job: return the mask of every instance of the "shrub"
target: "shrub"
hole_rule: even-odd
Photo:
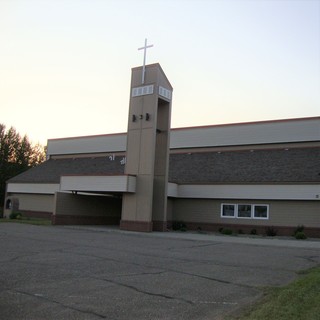
[[[299,231],[297,232],[296,232],[294,236],[295,236],[296,239],[306,239],[307,238],[304,232],[303,231]]]
[[[295,230],[293,236],[297,239],[306,239],[307,237],[304,232],[304,226],[302,225],[298,225]]]
[[[266,231],[267,236],[271,236],[272,237],[277,235],[277,230],[272,226],[271,226],[267,228]]]
[[[178,230],[182,231],[186,231],[187,230],[186,225],[183,221],[173,221],[172,225],[172,229],[176,231]]]
[[[12,212],[9,216],[10,219],[21,219],[22,217],[21,213],[19,212]]]
[[[304,232],[304,226],[302,225],[298,225],[295,230],[294,232],[294,236],[299,232]]]
[[[256,229],[252,229],[250,232],[251,235],[257,235],[257,230]]]
[[[224,229],[223,229],[221,233],[225,235],[231,235],[233,233],[231,229],[226,228]]]

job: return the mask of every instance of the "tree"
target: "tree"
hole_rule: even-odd
[[[13,126],[7,130],[5,124],[0,124],[0,200],[3,204],[5,193],[5,185],[7,180],[45,161],[45,149],[42,145],[38,144],[33,145],[25,134],[22,138]]]

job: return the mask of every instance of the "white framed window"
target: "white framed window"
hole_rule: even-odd
[[[228,218],[234,218],[236,213],[236,204],[221,204],[221,217]]]
[[[251,219],[261,219],[268,220],[269,218],[269,205],[267,204],[242,204],[226,203],[222,203],[221,206],[221,218],[228,218]]]
[[[261,204],[256,204],[254,205],[253,206],[253,218],[256,219],[269,219],[269,205]]]
[[[252,205],[250,204],[238,204],[237,217],[240,218],[251,218],[252,216]]]

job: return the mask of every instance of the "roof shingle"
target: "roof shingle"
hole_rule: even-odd
[[[217,183],[315,183],[320,182],[320,148],[295,148],[293,149],[251,150],[239,151],[178,153],[170,155],[169,176],[169,181],[177,183],[198,183],[200,184]],[[116,156],[114,159],[107,157],[64,159],[49,160],[40,165],[25,172],[9,180],[10,183],[60,183],[60,175],[105,175],[124,174],[124,166],[121,162],[124,156]]]

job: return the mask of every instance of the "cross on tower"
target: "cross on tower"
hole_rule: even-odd
[[[143,63],[142,78],[142,84],[144,84],[145,72],[146,55],[146,50],[149,48],[153,47],[153,45],[147,45],[147,39],[145,39],[145,43],[144,47],[138,48],[138,50],[144,50],[144,58]]]

